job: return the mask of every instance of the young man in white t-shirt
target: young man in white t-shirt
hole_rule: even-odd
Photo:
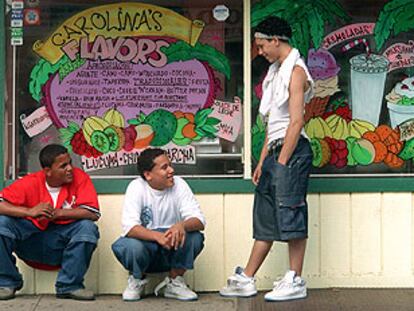
[[[199,296],[185,285],[183,276],[186,271],[193,268],[194,261],[203,248],[204,236],[200,231],[204,229],[205,219],[195,198],[190,188],[182,178],[174,176],[174,170],[164,150],[156,148],[144,150],[138,159],[138,169],[141,176],[131,182],[126,191],[122,217],[123,234],[112,246],[112,250],[119,261],[130,273],[127,286],[123,293],[123,299],[128,301],[139,300],[143,292],[146,283],[145,274],[153,272],[170,272],[168,276],[155,288],[155,295],[164,287],[164,297],[182,300],[196,300]]]

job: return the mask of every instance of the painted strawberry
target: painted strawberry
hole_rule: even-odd
[[[348,105],[344,106],[342,106],[338,108],[335,110],[335,114],[336,114],[342,117],[348,122],[350,122],[352,119],[352,113]]]
[[[126,151],[130,151],[135,148],[134,147],[135,140],[137,136],[137,133],[134,125],[130,125],[124,129],[125,142],[123,148]]]
[[[323,119],[326,119],[333,114],[339,115],[340,116],[349,123],[352,119],[352,112],[348,104],[347,99],[344,93],[343,92],[339,92],[335,94],[334,94],[329,101],[327,108],[327,111],[322,115]]]

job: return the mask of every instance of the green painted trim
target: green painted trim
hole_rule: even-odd
[[[99,194],[114,194],[125,193],[126,189],[128,185],[132,179],[119,179],[115,180],[105,179],[93,179],[93,182],[98,193]]]
[[[309,193],[360,193],[391,192],[414,192],[414,182],[413,178],[407,177],[385,177],[381,178],[375,177],[370,178],[366,177],[352,178],[335,178],[311,178],[309,185]],[[236,179],[185,179],[195,193],[254,193],[254,186],[250,180]],[[128,184],[131,179],[124,179],[120,180],[93,180],[99,194],[118,193],[124,193]]]
[[[4,168],[4,145],[5,141],[4,137],[4,132],[5,125],[4,120],[5,102],[4,83],[2,83],[0,89],[0,128],[4,130],[0,131],[3,135],[0,135],[0,185],[3,189],[5,179]],[[5,9],[4,5],[5,1],[0,1],[0,81],[6,81],[5,72],[5,68],[6,58],[5,53],[6,47],[5,43],[6,39],[5,30]]]
[[[359,193],[392,192],[414,192],[414,179],[411,177],[352,177],[340,178],[329,177],[325,178],[311,178],[309,186],[309,193],[342,193],[346,192]]]
[[[414,179],[411,177],[384,177],[380,178],[376,177],[340,178],[311,178],[309,185],[309,193],[367,193],[390,192],[414,192]],[[254,193],[254,186],[250,180],[238,179],[217,179],[186,179],[189,185],[194,192],[199,194],[228,193]],[[124,179],[92,179],[98,194],[121,194],[125,193],[127,186],[132,179],[126,178]],[[9,185],[14,181],[7,181],[5,185]]]
[[[252,184],[249,180],[235,179],[186,179],[186,180],[191,188],[195,193],[223,193],[221,192],[230,193],[249,193],[254,191],[254,188]],[[121,179],[115,180],[105,179],[97,180],[93,180],[93,181],[98,193],[101,194],[109,194],[124,193],[129,183],[133,179]]]

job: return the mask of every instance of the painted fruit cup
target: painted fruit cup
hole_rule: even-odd
[[[154,132],[151,126],[147,124],[142,124],[135,127],[135,130],[137,134],[135,139],[134,146],[135,149],[143,149],[148,147],[154,137]]]

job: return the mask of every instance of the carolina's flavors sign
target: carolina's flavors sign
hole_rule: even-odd
[[[82,38],[86,37],[88,42],[95,42],[96,37],[101,36],[108,38],[115,39],[121,37],[148,36],[163,36],[173,38],[184,41],[192,45],[196,43],[204,26],[203,22],[198,20],[192,21],[168,9],[152,5],[141,3],[118,3],[93,8],[82,11],[64,22],[45,42],[37,41],[33,47],[34,51],[54,65],[65,53],[72,56],[73,61],[76,54],[69,51],[72,49],[76,51]]]
[[[36,42],[33,49],[42,58],[33,69],[29,86],[33,98],[45,105],[53,122],[60,130],[62,141],[75,153],[83,156],[83,162],[91,164],[88,158],[98,158],[96,163],[106,163],[111,154],[118,152],[126,160],[125,154],[134,153],[149,146],[186,146],[205,137],[212,138],[216,137],[221,120],[211,115],[219,81],[215,76],[215,72],[220,72],[230,79],[230,68],[227,58],[218,50],[197,42],[205,23],[197,20],[192,21],[170,10],[161,7],[139,3],[120,3],[101,6],[83,11],[68,19],[45,40]],[[117,161],[116,166],[129,165],[130,161]],[[93,169],[111,167],[107,165],[93,165]],[[185,163],[195,163],[195,159],[191,158]],[[99,158],[106,154],[107,158]]]

